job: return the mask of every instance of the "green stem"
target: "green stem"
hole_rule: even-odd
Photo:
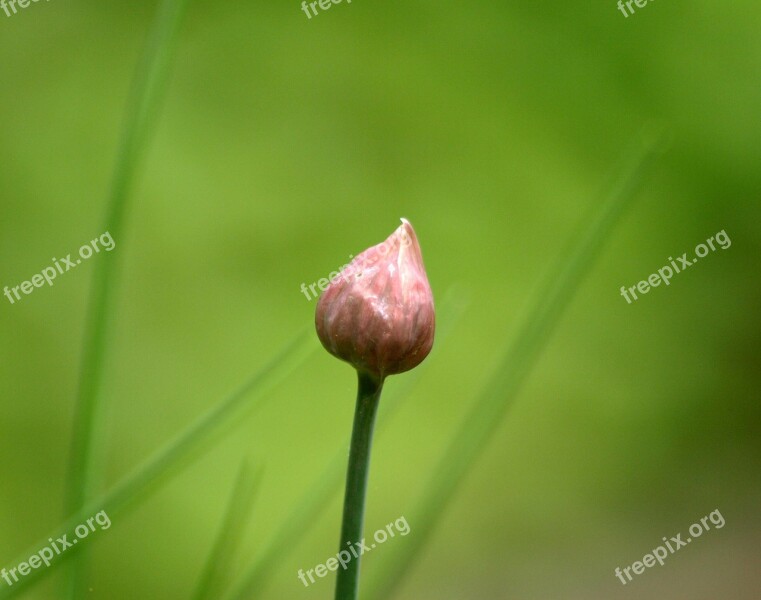
[[[340,546],[339,551],[354,547],[362,538],[366,492],[374,424],[383,384],[382,379],[377,379],[366,373],[358,372],[358,391],[349,456]],[[345,569],[338,569],[335,600],[356,600],[358,592],[360,557],[350,561]]]
[[[100,487],[103,407],[101,391],[113,319],[116,294],[118,257],[101,257],[94,270],[87,316],[71,446],[67,487],[65,497],[65,516],[68,517],[80,511]],[[118,244],[122,244],[131,193],[141,159],[144,154],[155,117],[164,95],[181,18],[189,0],[161,0],[152,30],[131,86],[127,112],[115,168],[107,211],[105,231],[109,232]],[[80,549],[65,585],[71,600],[82,598],[90,587],[87,572],[88,552]]]

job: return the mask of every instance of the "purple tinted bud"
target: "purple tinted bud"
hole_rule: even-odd
[[[323,345],[330,353],[381,380],[386,376],[410,370],[422,362],[430,351],[434,340],[435,319],[433,298],[416,235],[410,223],[402,218],[402,223],[386,241],[361,253],[331,282],[318,301],[315,321],[318,335]]]

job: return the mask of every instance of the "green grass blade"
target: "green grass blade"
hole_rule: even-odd
[[[512,343],[508,345],[494,373],[452,439],[432,473],[424,495],[409,520],[413,523],[414,533],[383,566],[378,576],[371,580],[368,597],[372,600],[388,600],[420,554],[447,506],[470,467],[499,425],[573,296],[623,212],[634,196],[646,167],[655,154],[656,143],[639,144],[627,157],[598,209],[581,235],[563,256],[540,287],[534,303]]]
[[[100,444],[97,439],[98,426],[102,409],[100,403],[104,364],[116,290],[117,266],[120,252],[103,256],[95,265],[87,315],[76,405],[65,504],[65,516],[77,512],[98,487],[99,466],[97,458]],[[132,185],[151,130],[154,116],[163,97],[180,21],[188,0],[164,0],[160,5],[149,39],[133,80],[108,203],[104,231],[108,231],[117,243],[121,243]],[[75,600],[84,596],[87,590],[84,585],[87,551],[79,553],[69,581],[69,597]]]
[[[130,191],[150,122],[148,115],[154,111],[162,96],[169,58],[168,53],[177,29],[181,7],[186,4],[186,0],[170,0],[163,3],[142,61],[134,81],[113,181],[105,227],[117,241],[121,240]],[[90,490],[92,475],[92,433],[97,413],[99,392],[102,381],[103,360],[107,350],[105,342],[107,336],[115,285],[116,266],[113,255],[103,255],[95,264],[80,377],[67,500],[67,510],[71,512],[78,509]]]
[[[305,330],[264,367],[240,387],[163,447],[132,473],[123,479],[107,493],[88,501],[85,506],[56,529],[40,540],[8,567],[15,567],[42,548],[49,545],[48,538],[56,538],[71,533],[75,526],[104,509],[118,527],[114,518],[153,491],[225,432],[230,426],[240,422],[245,413],[261,406],[261,401],[274,388],[282,382],[319,347],[311,327]],[[36,581],[53,573],[56,568],[73,557],[78,550],[67,551],[55,558],[50,567],[33,570],[12,587],[0,586],[0,600],[14,597]]]
[[[224,600],[246,600],[259,595],[278,565],[317,522],[330,503],[341,491],[346,472],[346,456],[350,441],[348,437],[345,444],[338,450],[331,461],[288,515],[259,555],[230,592],[224,596]],[[435,348],[441,347],[467,308],[468,301],[462,290],[451,288],[445,295],[441,306],[437,308],[437,327]],[[430,364],[430,359],[401,379],[399,386],[389,387],[381,404],[378,422],[378,432],[385,428],[391,416],[400,404],[401,398],[406,398]]]
[[[243,461],[216,541],[203,571],[196,591],[192,600],[215,600],[219,598],[221,590],[230,576],[230,568],[233,558],[237,551],[250,514],[254,498],[260,486],[263,469],[259,467],[256,471],[252,471],[247,462]]]

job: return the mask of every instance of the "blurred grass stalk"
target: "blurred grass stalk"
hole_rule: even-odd
[[[235,485],[230,497],[227,509],[216,541],[207,562],[192,600],[218,600],[225,583],[230,577],[232,560],[239,547],[247,523],[249,519],[254,498],[259,489],[261,483],[263,468],[259,467],[253,472],[245,459],[241,465]]]
[[[424,493],[410,519],[415,525],[415,534],[384,563],[379,576],[371,580],[368,597],[372,600],[390,599],[422,551],[465,476],[503,420],[508,410],[569,304],[625,209],[631,202],[643,178],[643,174],[658,151],[663,149],[663,135],[645,133],[624,157],[622,166],[616,170],[611,182],[580,235],[569,247],[546,276],[517,333],[507,345],[494,372],[432,472]]]
[[[96,263],[90,294],[79,377],[79,389],[76,403],[65,505],[65,516],[76,514],[99,487],[100,464],[104,450],[99,439],[103,411],[101,390],[116,291],[118,258],[109,255]],[[161,0],[142,56],[133,79],[108,203],[104,229],[121,243],[129,210],[129,202],[135,178],[147,145],[158,110],[164,97],[178,31],[189,0]],[[66,584],[69,598],[79,600],[87,594],[87,550],[77,549],[77,555]]]
[[[241,422],[244,412],[262,406],[252,401],[265,397],[278,385],[289,378],[295,369],[314,353],[319,346],[310,329],[305,329],[267,364],[236,390],[161,448],[131,474],[123,479],[107,493],[88,501],[84,507],[18,557],[9,567],[14,567],[48,544],[48,538],[57,538],[71,533],[75,526],[103,509],[112,519],[134,505],[175,474],[204,448],[222,436],[227,427]],[[73,557],[75,551],[70,550],[55,558],[50,567],[35,569],[12,587],[0,586],[0,600],[12,599],[35,582],[52,574],[56,568]]]

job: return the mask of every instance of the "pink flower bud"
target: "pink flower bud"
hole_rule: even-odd
[[[435,321],[433,297],[426,274],[418,241],[412,225],[403,218],[402,223],[386,241],[362,252],[331,282],[318,301],[315,320],[318,335],[323,345],[330,353],[381,380],[386,376],[410,370],[422,362],[431,350],[434,337]]]

